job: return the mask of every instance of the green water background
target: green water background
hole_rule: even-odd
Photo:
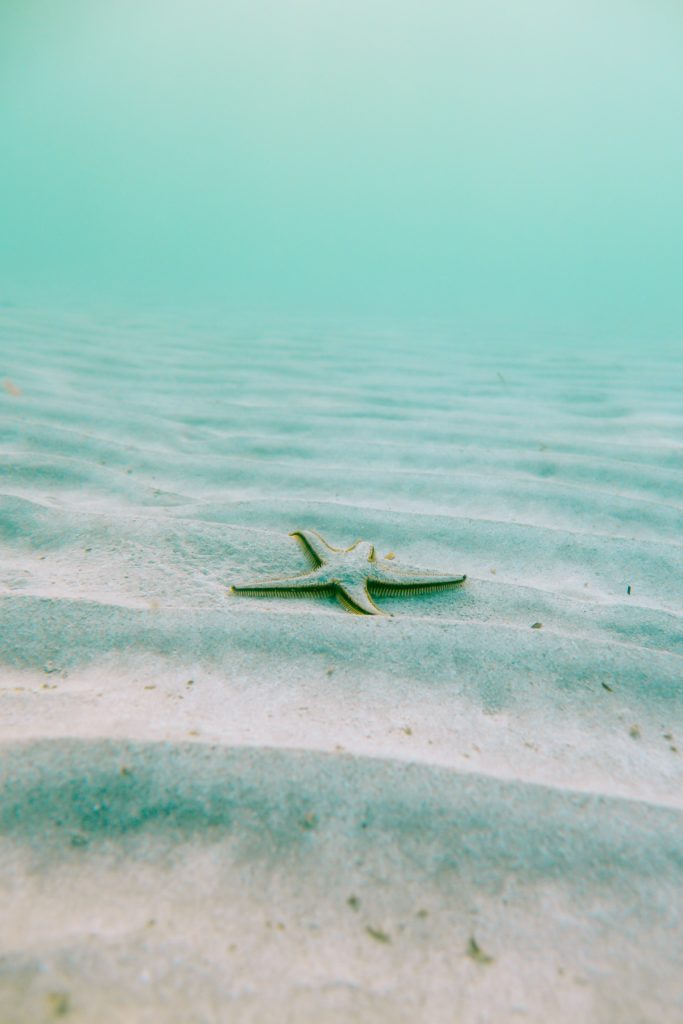
[[[570,336],[651,344],[679,342],[683,331],[683,7],[675,0],[391,0],[115,0],[1,0],[0,16],[0,299],[19,302],[220,309],[259,316],[444,319],[470,330],[520,338]]]

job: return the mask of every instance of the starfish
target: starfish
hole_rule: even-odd
[[[230,590],[236,593],[290,596],[320,593],[334,593],[349,611],[359,614],[374,615],[383,614],[371,598],[369,591],[415,594],[446,588],[464,582],[467,576],[443,575],[431,572],[417,572],[403,571],[390,564],[393,555],[378,559],[373,545],[359,539],[346,550],[331,547],[317,532],[310,530],[297,530],[289,535],[300,541],[313,563],[313,569],[296,576],[233,585]]]

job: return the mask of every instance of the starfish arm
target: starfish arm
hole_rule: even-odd
[[[236,593],[263,593],[282,594],[294,591],[317,590],[329,586],[329,582],[323,573],[315,571],[292,577],[279,578],[234,584],[230,589]]]
[[[369,579],[374,586],[389,589],[427,590],[437,588],[441,588],[459,584],[465,581],[466,575],[459,576],[417,571],[410,572],[382,566],[378,566]]]
[[[317,532],[310,530],[298,530],[293,532],[289,535],[300,541],[303,546],[316,565],[320,565],[326,561],[329,557],[329,553],[336,550],[329,546]]]
[[[365,583],[346,585],[337,584],[337,592],[340,599],[345,606],[350,610],[358,614],[376,615],[380,615],[384,614],[375,604],[370,597]]]

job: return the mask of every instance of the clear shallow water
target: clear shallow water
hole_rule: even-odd
[[[207,307],[269,315],[413,318],[426,315],[525,340],[533,333],[634,340],[646,348],[661,341],[681,343],[683,242],[683,135],[675,130],[683,101],[683,14],[676,3],[506,0],[398,0],[381,3],[226,3],[221,0],[120,0],[116,5],[66,0],[48,11],[34,0],[4,0],[0,12],[0,135],[3,139],[0,184],[0,296],[27,304],[112,304],[124,309]]]
[[[675,131],[683,99],[683,21],[675,4],[452,0],[384,4],[198,0],[65,0],[48,8],[31,0],[3,0],[0,24],[0,1021],[9,1022],[376,1024],[529,1021],[666,1024],[683,1020],[681,866],[683,587],[682,134]],[[382,602],[387,618],[358,619],[330,601],[235,598],[227,588],[236,580],[299,571],[304,559],[288,531],[310,526],[339,546],[363,537],[404,565],[468,574],[462,589]]]

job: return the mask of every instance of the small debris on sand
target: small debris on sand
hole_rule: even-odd
[[[394,552],[390,551],[384,556],[386,560],[392,560],[396,557]]]
[[[601,683],[601,684],[603,688],[609,692],[613,692],[613,688],[608,684],[604,682]]]
[[[366,929],[367,934],[377,941],[384,943],[390,943],[391,941],[390,936],[382,930],[367,926]]]
[[[494,958],[483,951],[473,936],[471,936],[467,948],[467,955],[476,962],[482,964],[491,964]]]
[[[360,908],[360,900],[355,895],[351,895],[347,901],[348,906],[353,910],[356,911]]]
[[[632,738],[637,739],[641,737],[641,730],[638,724],[633,724],[629,730],[629,734]]]
[[[530,628],[535,629],[541,629],[542,627],[542,623],[540,622],[536,622],[532,624]]]
[[[48,1008],[51,1014],[55,1018],[62,1017],[69,1013],[70,1007],[70,998],[68,994],[63,992],[54,992],[48,994],[47,999]]]
[[[11,379],[5,378],[2,383],[4,389],[7,393],[13,397],[21,397],[22,391]]]

